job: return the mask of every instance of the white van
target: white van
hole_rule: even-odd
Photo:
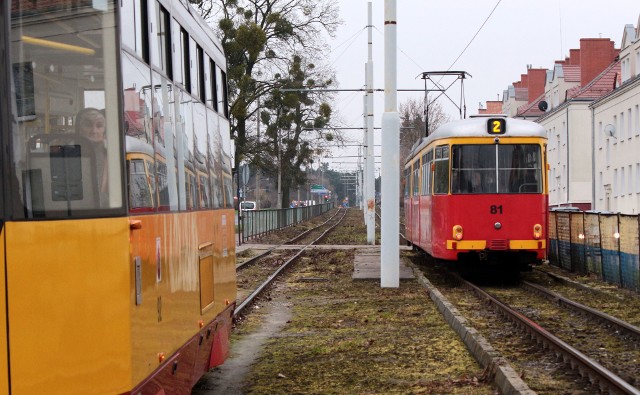
[[[254,201],[242,201],[240,207],[242,211],[251,211],[256,210],[256,202]]]

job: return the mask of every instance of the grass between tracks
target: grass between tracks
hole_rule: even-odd
[[[271,338],[253,368],[245,389],[248,394],[385,394],[393,393],[438,394],[492,394],[496,390],[484,381],[482,371],[455,333],[451,330],[428,297],[424,289],[414,280],[402,282],[399,288],[380,288],[379,282],[352,281],[354,250],[331,251],[314,250],[299,262],[279,288],[283,293],[274,298],[274,303],[283,302],[292,309],[292,317],[278,337]],[[264,315],[254,313],[248,317],[245,328],[240,327],[236,336],[257,330]]]

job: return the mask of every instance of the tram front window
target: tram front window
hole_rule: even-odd
[[[15,218],[50,218],[85,217],[109,210],[122,208],[120,129],[118,105],[115,0],[62,0],[54,2],[35,2],[31,0],[11,0],[11,46],[13,115],[12,142],[12,157],[14,173],[11,187],[17,200]]]
[[[540,146],[532,144],[488,144],[486,145],[453,145],[451,151],[452,171],[451,191],[455,194],[501,193],[542,193],[542,179]]]

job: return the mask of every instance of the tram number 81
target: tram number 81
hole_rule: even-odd
[[[501,205],[491,205],[490,208],[490,213],[493,214],[503,214],[503,206]]]

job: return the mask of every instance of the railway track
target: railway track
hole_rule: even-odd
[[[245,268],[250,266],[254,263],[257,262],[272,253],[276,250],[284,245],[292,244],[299,241],[306,236],[315,232],[329,224],[336,219],[343,209],[337,209],[327,220],[320,224],[310,228],[282,243],[274,245],[258,255],[245,260],[236,266],[237,273],[241,271]],[[346,213],[345,209],[343,214],[342,212],[342,219]],[[320,239],[325,236],[323,234]],[[319,240],[314,242],[318,242]]]
[[[245,314],[248,307],[269,288],[273,281],[277,278],[301,256],[307,248],[318,243],[339,224],[346,217],[347,209],[341,208],[325,222],[305,231],[282,244],[273,247],[261,254],[248,260],[237,266],[238,282],[238,293],[237,306],[234,312],[234,320]],[[278,248],[288,244],[297,243],[303,240],[309,241],[292,249],[280,250]],[[250,274],[246,275],[249,268],[253,268]]]
[[[587,340],[579,333],[581,329],[576,331],[568,330],[569,327],[577,327],[581,325],[575,320],[568,320],[562,319],[571,315],[567,314],[557,320],[556,326],[551,324],[552,320],[547,317],[545,325],[535,318],[541,309],[536,309],[534,303],[527,303],[524,309],[520,303],[520,307],[513,307],[512,303],[521,302],[523,296],[511,296],[508,304],[503,302],[508,292],[502,292],[504,297],[500,298],[465,280],[458,278],[465,287],[473,291],[476,295],[499,311],[502,316],[510,320],[523,332],[538,344],[549,350],[559,357],[569,366],[592,384],[604,392],[628,394],[640,394],[640,390],[618,375],[622,374],[635,381],[637,366],[615,366],[608,361],[603,360],[597,361],[594,354],[599,354]],[[632,330],[632,326],[598,311],[578,304],[549,291],[538,285],[526,282],[523,287],[528,291],[533,291],[559,303],[577,309],[582,313],[605,321],[610,325],[614,325]],[[568,340],[562,340],[561,335],[553,334],[559,332],[566,333],[573,333],[572,345]],[[597,343],[603,343],[610,344],[611,339],[598,338]],[[637,347],[637,343],[624,342],[620,346]],[[524,310],[529,310],[528,314],[521,313]],[[615,331],[611,332],[611,337],[615,336]],[[620,361],[617,357],[611,358]]]
[[[433,267],[428,268],[423,266],[422,270],[457,307],[468,320],[512,365],[530,387],[539,394],[571,393],[580,391],[631,394],[640,394],[640,364],[640,345],[637,327],[591,307],[587,307],[531,281],[524,281],[521,286],[475,285],[457,276]]]

